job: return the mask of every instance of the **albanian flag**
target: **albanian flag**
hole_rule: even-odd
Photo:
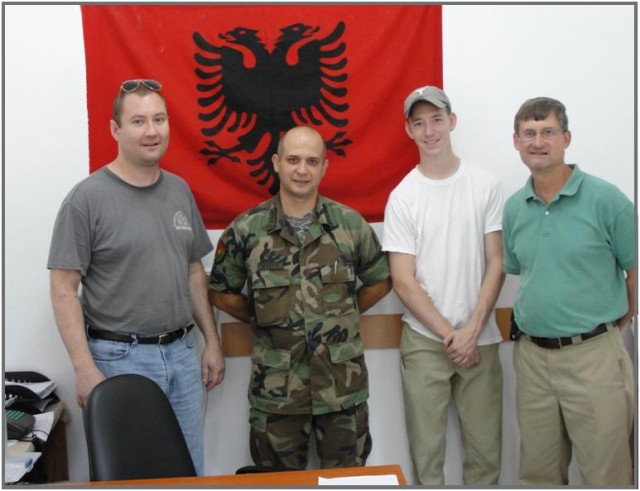
[[[282,132],[301,123],[316,128],[326,140],[330,165],[319,192],[358,210],[370,222],[380,222],[389,192],[417,162],[417,151],[404,132],[403,100],[412,89],[424,85],[442,86],[441,6],[433,5],[97,5],[81,6],[86,56],[90,167],[92,172],[114,159],[117,149],[109,131],[112,103],[123,80],[145,77],[161,81],[170,117],[171,141],[161,167],[182,176],[189,183],[208,229],[223,229],[236,215],[277,193],[279,181],[270,161]]]

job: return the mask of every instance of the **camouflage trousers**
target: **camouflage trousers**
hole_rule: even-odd
[[[262,412],[254,408],[250,408],[250,449],[255,465],[293,469],[307,469],[309,442],[312,429],[316,439],[317,453],[320,458],[322,468],[347,467],[364,466],[372,448],[372,439],[369,431],[367,402],[342,411],[319,415],[286,415]]]

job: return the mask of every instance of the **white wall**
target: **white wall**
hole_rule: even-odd
[[[567,105],[573,137],[567,160],[580,163],[583,169],[612,181],[632,198],[634,194],[634,62],[634,6],[630,5],[444,5],[443,12],[445,86],[460,120],[453,137],[458,153],[496,171],[509,195],[523,184],[528,174],[511,144],[512,118],[525,98],[541,95],[556,97]],[[5,309],[4,346],[5,370],[39,370],[58,382],[58,393],[71,409],[72,421],[68,430],[71,480],[88,480],[88,469],[80,412],[76,405],[72,369],[56,330],[49,299],[46,263],[51,232],[58,206],[72,185],[88,173],[87,118],[85,96],[85,73],[80,10],[78,5],[4,5],[5,51],[5,223],[4,249]],[[247,441],[248,432],[246,391],[250,367],[249,358],[227,359],[227,379],[209,396],[206,423],[206,473],[233,473],[238,466],[250,463]],[[404,427],[397,350],[366,351],[371,383],[371,422],[374,445],[369,464],[400,463],[410,480],[411,468]],[[504,343],[500,349],[505,372],[503,485],[517,485],[518,434],[514,411],[514,376],[511,364],[511,343]],[[450,444],[447,451],[447,484],[461,485],[460,454],[456,421],[449,424]],[[517,283],[509,277],[499,301],[499,306],[512,306]],[[390,294],[373,312],[398,312],[398,300]],[[208,270],[212,260],[209,255],[204,262]],[[214,240],[220,232],[211,231]]]

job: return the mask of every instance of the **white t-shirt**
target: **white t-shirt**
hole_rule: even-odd
[[[390,194],[385,211],[382,246],[385,251],[416,255],[416,279],[429,296],[440,313],[457,329],[463,327],[470,317],[476,305],[485,270],[484,235],[501,229],[504,200],[501,184],[498,179],[486,170],[462,160],[457,171],[452,177],[441,180],[427,179],[416,166]],[[478,346],[500,342],[502,338],[492,313],[478,340]],[[420,322],[406,309],[403,318],[415,331],[436,340],[442,340]]]

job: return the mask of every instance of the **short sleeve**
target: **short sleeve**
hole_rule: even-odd
[[[414,221],[411,217],[410,208],[409,204],[400,199],[397,193],[392,192],[388,200],[385,210],[383,233],[382,250],[390,252],[397,252],[416,255],[416,237]]]
[[[246,267],[246,259],[244,255],[241,241],[235,231],[234,223],[224,231],[219,240],[216,249],[214,261],[209,278],[209,289],[223,293],[240,294],[245,284],[247,272]]]
[[[489,192],[485,222],[485,228],[484,233],[486,234],[497,231],[502,230],[502,224],[504,205],[504,195],[502,187],[499,181],[495,181],[491,187]]]
[[[629,270],[635,266],[635,252],[636,248],[635,239],[635,231],[634,208],[632,203],[624,197],[627,203],[615,217],[611,226],[610,234],[612,238],[612,246],[614,255],[621,268],[625,270]]]
[[[390,275],[389,263],[387,256],[382,250],[381,246],[375,233],[371,226],[363,219],[362,219],[360,244],[358,248],[359,256],[359,267],[357,273],[358,277],[364,284],[369,285],[387,279]]]
[[[503,252],[503,271],[508,274],[519,275],[520,273],[520,265],[513,252],[512,237],[512,220],[510,217],[510,211],[509,200],[505,206],[503,215],[502,226]]]
[[[209,237],[201,215],[190,191],[189,190],[190,201],[191,199],[192,221],[191,219],[192,224],[194,239],[191,252],[190,262],[194,262],[200,260],[214,249]]]
[[[59,210],[54,227],[50,246],[47,269],[60,269],[77,270],[81,272],[82,276],[86,276],[91,260],[91,235],[89,222],[87,214],[83,212],[67,198]]]

